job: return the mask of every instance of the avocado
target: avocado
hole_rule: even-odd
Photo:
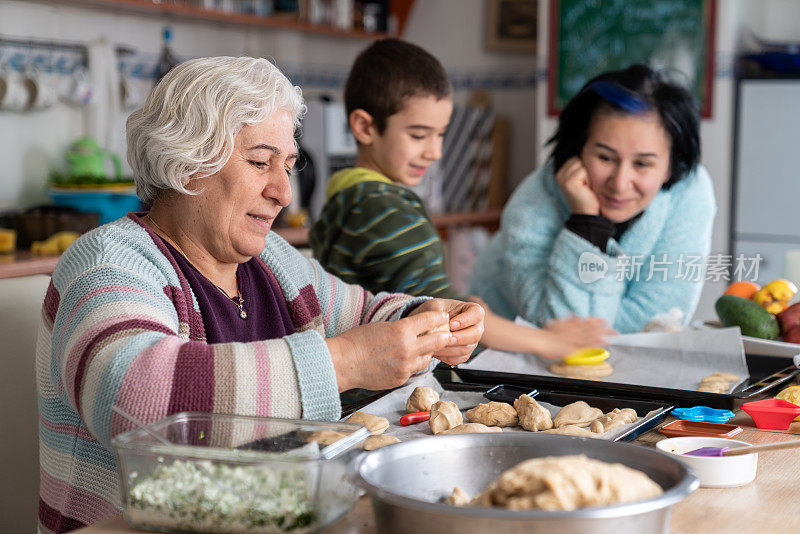
[[[723,295],[715,302],[715,310],[722,324],[727,327],[734,326],[740,326],[742,335],[771,340],[777,339],[779,334],[779,326],[776,317],[754,301],[733,295]]]

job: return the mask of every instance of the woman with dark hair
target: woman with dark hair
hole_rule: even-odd
[[[518,315],[538,325],[569,314],[604,317],[620,333],[637,332],[655,316],[678,306],[687,321],[695,310],[703,284],[705,259],[710,247],[712,224],[716,209],[711,179],[700,161],[699,121],[697,107],[690,93],[644,65],[634,65],[626,69],[604,73],[589,81],[562,111],[548,163],[522,181],[504,210],[501,228],[477,260],[472,274],[471,291],[482,297],[493,311],[510,318]]]

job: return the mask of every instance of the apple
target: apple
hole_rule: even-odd
[[[780,324],[782,333],[786,334],[793,328],[800,324],[800,302],[797,302],[776,315]]]
[[[800,344],[800,324],[787,331],[783,338],[785,342]]]

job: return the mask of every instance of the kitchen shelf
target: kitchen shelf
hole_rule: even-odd
[[[60,256],[35,256],[27,251],[18,251],[14,254],[0,255],[0,279],[28,276],[39,274],[52,274]],[[447,229],[453,226],[482,226],[494,232],[499,226],[502,210],[498,209],[479,212],[471,212],[449,213],[431,217],[443,240],[447,238]],[[308,247],[309,241],[308,237],[309,233],[309,228],[274,228],[273,231],[280,235],[295,247]]]
[[[285,29],[308,33],[347,38],[372,39],[386,37],[390,35],[383,32],[369,32],[358,30],[346,30],[331,26],[298,21],[293,14],[262,16],[238,13],[229,13],[195,6],[169,0],[32,0],[40,2],[95,8],[135,14],[170,16],[176,19],[255,27]],[[415,0],[391,0],[391,11],[398,21],[398,32],[401,33]]]

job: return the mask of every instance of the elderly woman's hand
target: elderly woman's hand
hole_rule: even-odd
[[[353,328],[338,336],[326,339],[335,369],[340,392],[357,387],[374,390],[388,389],[402,385],[415,373],[425,369],[430,362],[431,356],[445,349],[453,338],[449,332],[429,332],[447,322],[449,307],[438,308],[434,307],[426,311],[418,308],[408,317],[395,321],[370,323]]]
[[[556,175],[556,180],[569,205],[572,214],[600,215],[600,202],[595,192],[591,189],[589,181],[589,175],[581,159],[575,156],[565,162],[563,166],[559,169]]]
[[[408,315],[410,317],[418,313],[424,313],[430,310],[442,310],[450,315],[449,325],[452,337],[448,346],[434,353],[433,356],[450,365],[455,365],[465,362],[469,357],[482,337],[484,329],[484,309],[476,303],[447,299],[433,299],[425,302]]]

